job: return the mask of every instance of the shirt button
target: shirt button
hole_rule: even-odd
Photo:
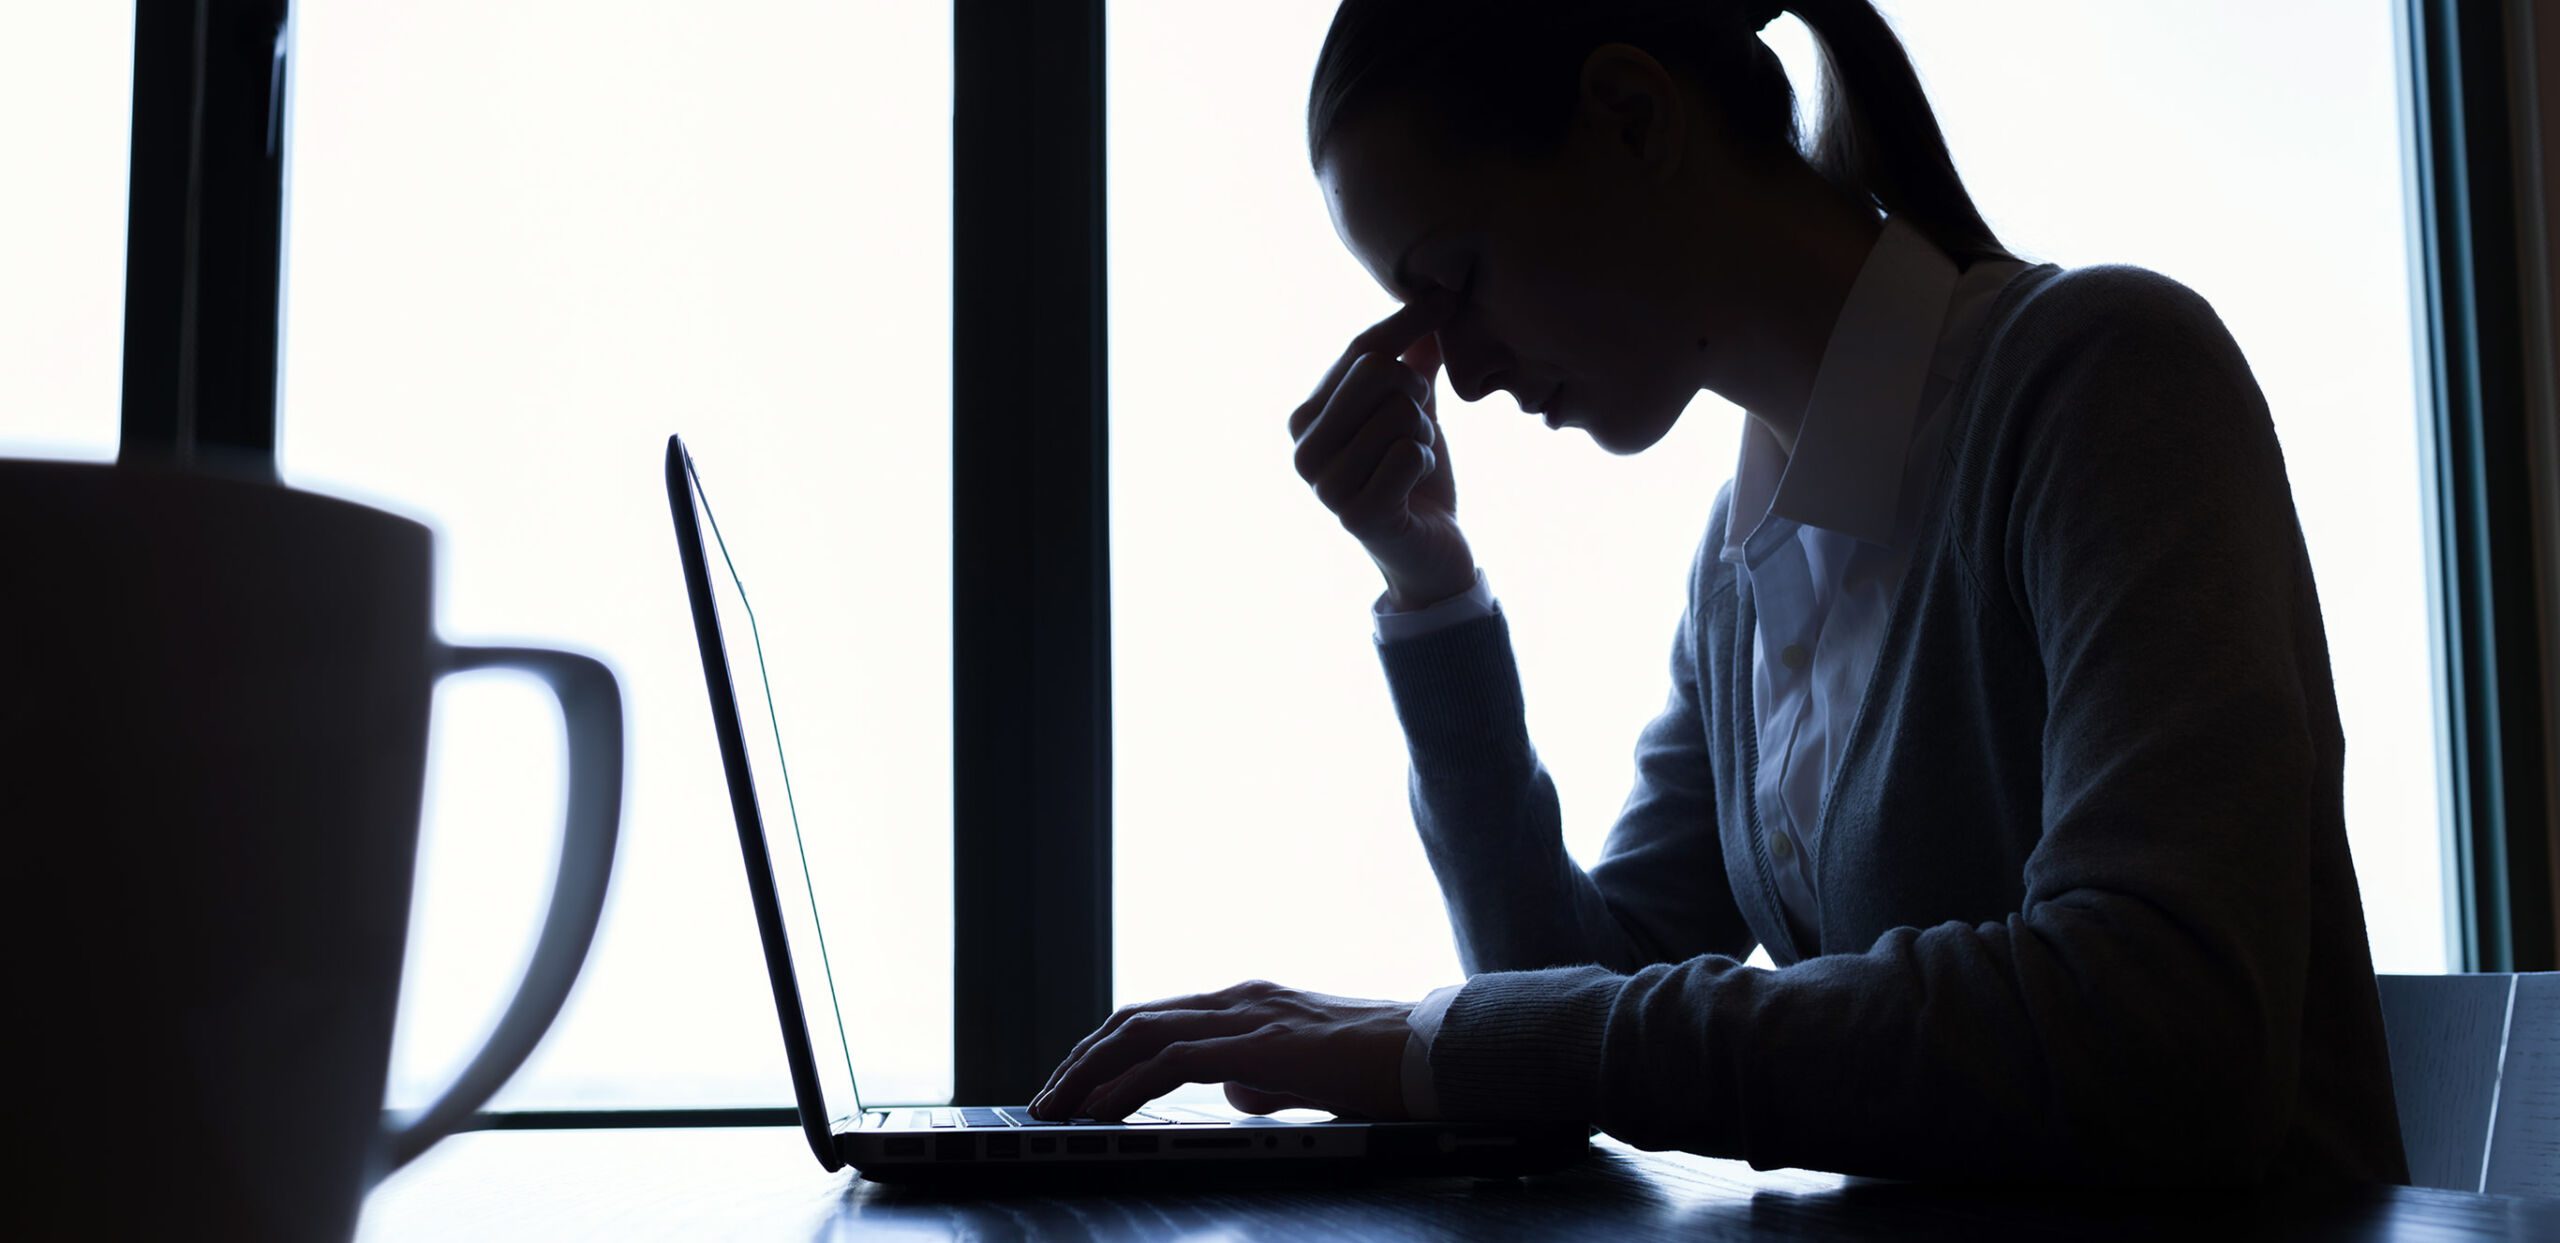
[[[1802,670],[1808,662],[1808,654],[1800,644],[1787,644],[1780,653],[1781,663],[1789,670]]]
[[[1789,860],[1794,852],[1794,848],[1791,837],[1781,830],[1773,835],[1771,845],[1771,852],[1778,861],[1783,862]]]

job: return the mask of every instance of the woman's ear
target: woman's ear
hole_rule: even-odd
[[[1688,137],[1684,95],[1676,79],[1650,54],[1630,44],[1615,43],[1598,46],[1585,58],[1581,73],[1577,123],[1605,156],[1633,160],[1648,179],[1667,180],[1678,172]]]

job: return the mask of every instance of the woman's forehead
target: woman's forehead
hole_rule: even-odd
[[[1409,120],[1390,114],[1369,117],[1343,127],[1327,144],[1316,175],[1339,238],[1385,290],[1403,299],[1415,292],[1414,273],[1397,269],[1409,250],[1450,218],[1455,189],[1449,183],[1450,169],[1428,156]]]

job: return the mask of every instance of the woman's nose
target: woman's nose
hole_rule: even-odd
[[[1489,341],[1474,333],[1460,330],[1454,324],[1443,326],[1438,335],[1445,367],[1453,393],[1463,402],[1473,404],[1492,392],[1503,374],[1506,356]]]

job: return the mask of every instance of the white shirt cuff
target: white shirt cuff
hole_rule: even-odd
[[[1402,1087],[1407,1116],[1413,1119],[1431,1119],[1439,1116],[1436,1088],[1429,1062],[1429,1054],[1449,1006],[1463,987],[1463,983],[1434,990],[1409,1014],[1409,1034],[1402,1065]]]
[[[1384,592],[1372,606],[1377,643],[1384,644],[1417,637],[1495,613],[1498,609],[1483,571],[1476,571],[1474,586],[1468,591],[1418,610],[1396,611],[1388,608]]]

